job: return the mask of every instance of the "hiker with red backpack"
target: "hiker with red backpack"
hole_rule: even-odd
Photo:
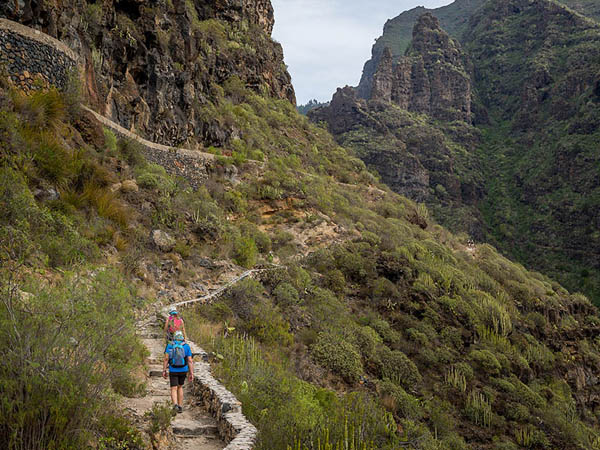
[[[167,366],[168,368],[168,374],[170,381],[170,392],[173,405],[173,410],[179,414],[183,411],[183,387],[187,376],[191,383],[194,377],[193,357],[190,346],[184,340],[184,334],[180,331],[176,331],[173,336],[173,342],[166,345],[163,366],[163,378],[167,379]]]
[[[178,315],[178,311],[174,308],[169,312],[169,316],[167,319],[164,327],[167,343],[173,342],[173,336],[177,331],[181,331],[183,334],[184,340],[187,340],[184,321]]]

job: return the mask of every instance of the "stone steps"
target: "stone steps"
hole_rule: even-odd
[[[174,434],[179,436],[188,437],[192,437],[204,435],[213,435],[216,437],[218,434],[218,429],[216,424],[201,424],[194,420],[181,419],[177,416],[172,423],[172,429]]]
[[[173,418],[171,425],[172,431],[176,441],[175,450],[222,450],[226,445],[220,438],[216,420],[205,411],[193,394],[191,384],[186,382],[184,389],[184,411]],[[162,377],[162,364],[165,344],[162,334],[147,328],[153,322],[148,320],[140,330],[144,345],[148,348],[150,354],[146,361],[147,367],[147,390],[145,398],[131,399],[128,406],[134,413],[141,417],[152,408],[155,403],[171,403],[169,380]]]

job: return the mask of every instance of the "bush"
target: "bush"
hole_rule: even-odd
[[[146,416],[150,418],[150,433],[155,434],[166,431],[170,426],[175,413],[168,402],[162,403],[158,403],[158,402],[153,405],[151,410],[146,412]]]
[[[0,337],[5,344],[0,353],[3,363],[0,367],[0,384],[3,400],[0,416],[0,427],[0,440],[9,448],[85,448],[90,441],[91,432],[101,436],[104,432],[96,420],[100,411],[113,411],[114,403],[108,394],[110,386],[140,362],[144,355],[139,353],[135,333],[131,291],[117,273],[99,270],[94,277],[86,277],[85,283],[74,277],[54,288],[45,288],[32,283],[26,289],[33,294],[25,300],[14,296],[14,287],[0,276]]]
[[[360,326],[351,330],[351,334],[349,337],[362,356],[366,361],[373,359],[376,353],[377,346],[383,343],[383,341],[376,331],[368,326]]]
[[[469,354],[470,359],[476,363],[484,370],[486,374],[493,375],[499,374],[502,367],[500,363],[496,357],[491,351],[487,350],[474,350]]]
[[[298,292],[290,283],[286,282],[282,282],[277,286],[273,292],[274,297],[275,297],[277,304],[286,307],[297,305],[300,301]]]
[[[339,335],[328,333],[319,333],[318,339],[315,345],[312,347],[311,352],[316,362],[340,376],[348,382],[352,383],[356,382],[362,373],[362,367],[360,354],[352,344],[346,341]]]
[[[393,351],[386,346],[380,346],[377,351],[375,358],[375,363],[379,375],[382,379],[386,378],[406,388],[414,389],[421,383],[422,378],[418,369],[414,363],[403,353],[397,350]]]
[[[129,139],[119,139],[117,146],[119,151],[122,157],[126,160],[129,165],[133,167],[137,167],[142,166],[146,164],[146,159],[143,154],[142,146],[137,142],[133,140]]]
[[[257,246],[252,238],[248,236],[236,238],[234,242],[233,252],[233,256],[237,264],[243,267],[248,268],[252,268],[256,264],[256,260],[258,252]]]
[[[156,164],[151,163],[141,167],[139,167],[135,170],[137,182],[140,187],[147,189],[154,189],[164,193],[172,193],[175,189],[176,185],[171,176],[167,175],[165,168]]]
[[[293,338],[289,331],[289,325],[282,316],[276,307],[275,307],[265,300],[261,300],[255,305],[252,313],[254,317],[243,324],[243,330],[260,341],[268,345],[277,345],[282,347],[286,347],[292,344]]]
[[[103,133],[104,131],[104,136],[105,146],[109,151],[112,154],[116,152],[117,150],[117,139],[115,135],[110,129],[104,128]]]
[[[397,385],[389,381],[384,381],[378,384],[378,392],[382,399],[385,405],[400,417],[412,420],[420,420],[424,414],[423,408],[419,399],[405,392],[405,390]]]

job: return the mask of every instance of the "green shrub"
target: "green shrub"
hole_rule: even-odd
[[[499,374],[502,367],[500,363],[496,357],[491,351],[487,350],[474,350],[469,355],[470,359],[477,363],[482,370],[487,374],[491,375],[495,375]]]
[[[116,272],[98,270],[94,276],[83,279],[72,277],[54,287],[43,287],[32,281],[25,289],[33,294],[25,300],[14,296],[14,286],[7,282],[3,268],[0,278],[1,297],[9,301],[0,303],[0,336],[6,347],[0,353],[3,363],[0,367],[0,382],[3,398],[0,423],[12,425],[8,428],[0,426],[0,440],[9,448],[21,448],[24,444],[29,448],[84,448],[90,441],[91,435],[110,437],[98,422],[99,412],[114,410],[115,405],[109,389],[114,382],[118,384],[122,377],[141,361],[144,355],[139,353],[140,345],[136,344],[132,291]]]
[[[235,239],[234,243],[233,252],[233,256],[237,264],[243,267],[248,268],[252,268],[256,264],[256,260],[258,252],[257,246],[252,238],[248,236],[240,237]]]
[[[514,376],[510,378],[510,381],[515,388],[514,395],[514,400],[525,405],[530,409],[537,408],[541,408],[545,406],[546,402],[543,397],[529,387]]]
[[[298,292],[291,284],[286,282],[282,282],[277,286],[273,292],[273,294],[278,304],[285,307],[296,305],[300,302],[300,298]]]
[[[102,414],[98,421],[98,425],[100,436],[97,441],[99,450],[141,450],[146,446],[140,432],[128,418],[107,414]]]
[[[117,144],[117,147],[122,158],[131,166],[135,168],[142,166],[146,164],[146,159],[143,154],[143,150],[141,145],[136,141],[129,139],[120,139]]]
[[[390,409],[400,417],[412,420],[420,420],[424,414],[424,409],[419,399],[409,394],[402,388],[396,384],[389,381],[383,381],[377,384],[378,391],[384,402]]]
[[[418,369],[414,363],[402,352],[396,350],[392,351],[386,346],[380,346],[377,351],[375,358],[375,362],[379,376],[384,379],[386,378],[406,388],[415,389],[421,383],[422,379]]]
[[[278,309],[269,302],[264,300],[258,302],[254,307],[252,313],[252,318],[243,324],[243,330],[261,342],[270,345],[277,345],[281,347],[286,347],[292,344],[293,338],[289,331],[289,325],[282,316]]]
[[[151,410],[146,412],[146,416],[150,418],[150,433],[155,434],[160,432],[164,432],[170,428],[172,419],[176,415],[172,407],[168,402],[162,403],[155,402],[151,409]]]
[[[114,154],[117,150],[117,139],[115,135],[110,129],[104,128],[103,132],[104,132],[105,147],[108,149],[111,154]]]
[[[311,349],[311,352],[316,362],[340,376],[345,380],[352,383],[356,382],[362,373],[362,367],[360,354],[352,344],[346,341],[339,335],[328,333],[319,333],[317,341]]]
[[[376,353],[377,346],[383,343],[383,341],[376,331],[368,326],[358,326],[350,331],[350,335],[348,337],[366,361],[373,359]]]
[[[174,191],[176,186],[172,178],[166,172],[165,168],[159,165],[151,163],[141,167],[139,167],[135,170],[137,182],[140,187],[147,189],[154,189],[164,193],[170,193]]]

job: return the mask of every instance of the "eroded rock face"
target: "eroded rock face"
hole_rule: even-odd
[[[471,113],[472,93],[470,71],[470,65],[458,42],[441,29],[438,19],[428,12],[419,18],[413,32],[413,41],[405,56],[395,62],[389,48],[385,49],[373,78],[369,99],[392,102],[404,109],[420,113],[424,113],[441,120],[459,120],[471,122]]]
[[[24,0],[17,2],[4,2],[0,6],[0,15],[10,19],[41,30],[62,41],[83,57],[85,68],[85,87],[93,107],[128,129],[135,130],[148,139],[165,145],[194,147],[198,143],[217,146],[225,144],[236,132],[208,115],[207,107],[221,86],[235,76],[248,87],[295,103],[295,96],[290,77],[283,63],[283,49],[269,37],[275,21],[270,0],[213,0],[207,1],[165,0],[118,0],[90,3],[83,0],[46,1]]]
[[[483,181],[474,152],[480,141],[480,133],[472,126],[470,65],[459,44],[440,28],[439,21],[428,12],[419,19],[413,33],[414,39],[406,56],[397,59],[389,49],[384,50],[370,85],[370,93],[366,99],[363,95],[364,87],[338,89],[329,105],[309,112],[311,120],[325,122],[340,144],[353,150],[368,166],[377,170],[384,182],[397,192],[419,202],[425,202],[435,210],[436,219],[461,231],[467,231],[474,237],[482,236],[481,218],[475,207],[484,195]],[[452,214],[458,210],[468,211],[468,214]]]

